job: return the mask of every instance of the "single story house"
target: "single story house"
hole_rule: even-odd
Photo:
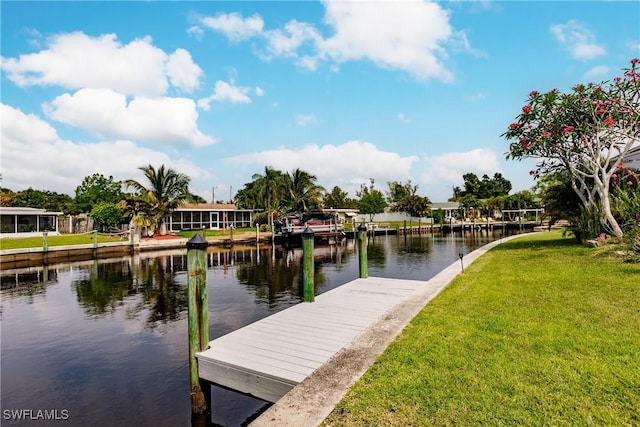
[[[167,230],[173,232],[183,230],[208,229],[225,229],[231,226],[234,228],[244,228],[253,227],[253,217],[254,211],[249,209],[238,209],[235,204],[217,203],[202,203],[200,204],[186,204],[178,208],[165,218]]]
[[[30,235],[41,235],[45,231],[51,234],[58,234],[58,223],[57,218],[62,212],[50,212],[44,209],[31,208],[27,207],[0,207],[0,235],[3,237],[12,237]]]

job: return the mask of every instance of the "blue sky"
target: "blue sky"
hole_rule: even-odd
[[[505,161],[508,145],[500,136],[520,111],[531,90],[569,89],[576,83],[609,80],[619,75],[632,58],[640,56],[640,2],[411,1],[149,2],[27,2],[1,1],[1,185],[19,191],[29,187],[72,194],[84,177],[96,172],[119,179],[141,178],[138,166],[166,164],[192,177],[192,190],[210,201],[214,187],[216,199],[226,200],[267,166],[287,172],[299,168],[314,174],[328,191],[336,184],[353,195],[359,186],[374,177],[378,189],[387,190],[387,181],[410,181],[434,202],[447,200],[466,172],[491,175],[499,171],[514,184],[514,191],[530,188],[534,183],[528,172],[534,163]]]

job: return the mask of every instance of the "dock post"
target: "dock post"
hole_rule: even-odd
[[[93,230],[92,233],[93,253],[93,257],[95,258],[97,257],[98,247],[98,232],[97,230]]]
[[[45,230],[43,233],[43,247],[42,245],[43,251],[43,263],[47,265],[48,259],[48,232]]]
[[[134,254],[135,251],[134,246],[134,239],[135,229],[131,224],[129,227],[129,233],[130,253],[133,254]]]
[[[418,219],[418,233],[420,236],[421,232],[421,219]]]
[[[358,228],[358,233],[357,231],[358,239],[359,263],[359,278],[368,278],[367,252],[367,236],[366,234],[367,230],[365,225],[361,224]]]
[[[196,352],[205,350],[209,347],[208,319],[207,272],[206,254],[207,242],[200,234],[195,234],[187,243],[188,298],[188,319],[189,353],[190,384],[192,413],[201,415],[207,411],[207,402],[200,383],[197,361],[195,356]]]
[[[303,258],[303,297],[305,302],[313,302],[315,293],[314,282],[314,232],[308,225],[304,230],[302,234]]]

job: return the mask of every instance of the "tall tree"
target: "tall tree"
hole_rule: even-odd
[[[75,190],[75,198],[76,208],[81,212],[89,213],[94,207],[103,202],[108,203],[115,204],[121,201],[123,197],[122,184],[120,181],[115,181],[112,176],[106,177],[101,174],[96,173],[92,175],[85,177],[82,182]]]
[[[521,112],[503,135],[508,140],[514,140],[507,155],[507,159],[537,158],[538,162],[532,173],[536,177],[546,173],[567,172],[571,179],[572,187],[587,210],[599,209],[602,213],[601,223],[622,242],[624,233],[611,211],[610,182],[626,154],[632,147],[640,143],[640,59],[632,59],[630,68],[624,69],[624,77],[619,77],[610,82],[574,86],[570,92],[562,94],[556,89],[543,93],[532,91]]]
[[[348,193],[344,191],[338,186],[334,186],[331,191],[324,196],[323,203],[324,208],[352,208],[356,206],[353,200],[348,197]]]
[[[265,167],[264,175],[258,174],[254,174],[252,178],[256,181],[258,181],[257,185],[260,191],[260,194],[263,200],[268,216],[268,223],[270,227],[273,222],[273,214],[272,209],[274,205],[279,205],[283,192],[284,185],[282,172],[267,166]]]
[[[256,210],[261,209],[265,209],[262,198],[260,194],[260,190],[259,186],[260,182],[259,180],[255,180],[245,184],[234,196],[234,202],[239,208],[246,209],[251,209]]]
[[[166,235],[166,224],[165,220],[166,216],[181,205],[192,200],[192,197],[188,187],[190,181],[189,177],[163,165],[156,169],[151,165],[139,167],[143,172],[149,183],[148,187],[135,180],[130,179],[125,181],[126,187],[133,187],[142,202],[143,200],[147,205],[153,221],[154,231],[158,231],[162,235]]]
[[[405,212],[413,217],[423,217],[429,214],[431,202],[428,197],[419,196],[417,193],[418,187],[417,185],[412,185],[410,179],[407,182],[403,184],[397,181],[388,182],[389,190],[389,196],[388,198],[391,205],[391,210],[395,212]]]
[[[317,177],[299,169],[295,169],[292,173],[287,173],[284,177],[287,199],[285,202],[291,212],[303,212],[318,209],[321,203],[324,188],[316,184]]]
[[[362,214],[369,215],[371,223],[375,214],[382,213],[387,206],[387,203],[383,194],[381,191],[375,188],[375,183],[373,178],[370,179],[370,184],[367,188],[366,184],[361,184],[361,189],[355,193],[359,198],[359,212]]]

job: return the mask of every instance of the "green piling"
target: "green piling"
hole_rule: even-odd
[[[359,262],[359,278],[368,278],[367,252],[367,228],[362,223],[357,230],[358,240]]]
[[[188,296],[188,318],[190,382],[192,413],[201,415],[207,411],[207,402],[200,381],[195,353],[206,350],[209,344],[208,327],[207,265],[206,258],[207,241],[199,234],[195,234],[187,243]]]
[[[314,232],[308,225],[303,232],[302,236],[303,258],[303,297],[305,302],[313,302],[315,294],[314,279],[314,259],[313,255],[314,251]]]

